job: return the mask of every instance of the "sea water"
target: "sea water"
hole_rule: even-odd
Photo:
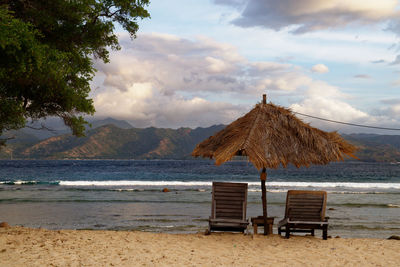
[[[2,160],[0,164],[0,221],[5,221],[12,225],[52,229],[94,229],[137,230],[157,232],[184,233],[192,233],[206,230],[211,210],[211,181],[247,182],[249,186],[248,195],[247,218],[262,215],[261,192],[258,172],[251,163],[244,161],[232,161],[219,166],[208,160],[32,160]],[[328,234],[332,236],[351,237],[386,238],[392,235],[400,235],[400,165],[386,163],[344,162],[298,169],[292,166],[275,170],[268,170],[267,186],[268,216],[275,217],[275,223],[283,218],[287,191],[291,189],[324,190],[328,192],[326,216],[330,217]],[[162,192],[163,188],[168,188],[169,192]]]

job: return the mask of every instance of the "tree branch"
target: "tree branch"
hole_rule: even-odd
[[[35,127],[26,125],[25,127],[30,129],[37,130],[46,130],[52,132],[56,132],[56,130],[54,129],[49,128],[42,123],[40,127]]]

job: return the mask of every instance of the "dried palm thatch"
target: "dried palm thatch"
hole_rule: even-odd
[[[266,187],[265,183],[266,179],[266,168],[277,168],[281,165],[285,167],[290,163],[298,167],[313,164],[326,164],[330,162],[343,160],[345,156],[356,158],[353,153],[356,151],[356,147],[348,143],[337,132],[326,132],[310,126],[299,119],[289,110],[275,105],[271,103],[266,104],[266,95],[263,95],[263,102],[256,105],[249,113],[233,122],[225,128],[196,146],[191,156],[197,157],[200,156],[205,157],[214,158],[217,166],[231,159],[236,155],[242,155],[247,157],[257,169],[263,169],[260,175],[262,194],[264,228],[264,235],[268,235],[267,224],[267,206]]]
[[[192,153],[194,157],[203,157],[214,158],[217,166],[230,160],[236,155],[240,155],[247,156],[249,160],[257,169],[266,168],[277,168],[281,165],[285,167],[290,163],[298,167],[313,164],[326,164],[330,162],[343,160],[347,156],[356,158],[353,153],[356,151],[356,147],[348,143],[337,132],[326,132],[310,126],[299,119],[288,109],[269,103],[259,103],[247,114],[231,123],[225,128],[196,146]]]

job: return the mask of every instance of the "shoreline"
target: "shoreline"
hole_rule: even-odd
[[[0,228],[0,261],[3,266],[48,266],[52,264],[56,266],[234,266],[291,266],[295,265],[332,266],[354,265],[361,266],[397,266],[400,261],[400,240],[394,240],[367,238],[331,238],[325,241],[318,236],[292,236],[286,239],[275,234],[269,236],[226,233],[213,233],[207,236],[201,233],[193,234],[174,234],[131,231],[91,230],[53,230],[18,227]]]

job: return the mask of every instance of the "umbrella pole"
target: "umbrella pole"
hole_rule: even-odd
[[[267,207],[266,188],[266,184],[265,186],[267,176],[266,169],[264,166],[260,175],[261,184],[262,196],[263,213],[264,229],[264,235],[268,235],[269,234],[267,220]]]

